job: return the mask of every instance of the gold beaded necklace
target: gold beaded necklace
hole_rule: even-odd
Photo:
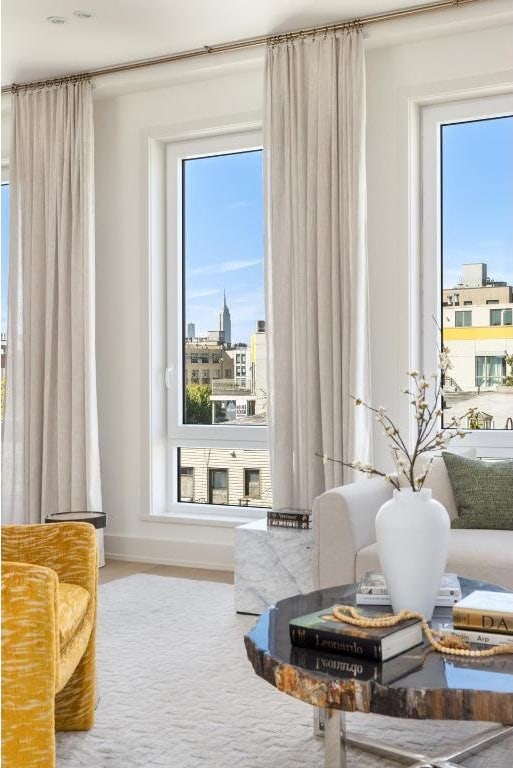
[[[468,657],[488,657],[503,654],[513,654],[513,644],[507,644],[496,646],[482,650],[472,650],[470,644],[458,636],[454,635],[445,636],[435,630],[432,630],[425,618],[421,614],[405,609],[396,614],[373,618],[362,616],[354,606],[338,605],[333,608],[332,617],[337,621],[364,628],[373,628],[392,627],[407,619],[416,619],[420,620],[422,628],[431,647],[442,654],[456,655]]]

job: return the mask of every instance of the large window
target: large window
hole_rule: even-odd
[[[241,508],[271,506],[272,500],[269,478],[269,459],[267,435],[267,349],[265,320],[263,246],[264,241],[262,155],[259,136],[250,133],[195,140],[181,144],[169,144],[167,151],[168,185],[168,377],[168,420],[171,505],[192,510],[192,505],[209,505],[210,511],[232,506]],[[244,467],[266,478],[266,491],[247,498]],[[188,479],[192,470],[193,487]]]
[[[448,426],[453,416],[460,417],[472,409],[475,416],[466,426],[477,431],[467,440],[478,447],[491,446],[508,454],[513,446],[513,331],[511,323],[513,303],[513,95],[434,106],[425,108],[422,121],[423,153],[423,229],[424,333],[427,343],[424,352],[424,360],[434,359],[429,350],[443,345],[448,350],[451,366],[445,380],[443,422]],[[434,313],[440,318],[438,340],[430,327],[436,325],[432,319]],[[489,441],[483,433],[505,431]]]

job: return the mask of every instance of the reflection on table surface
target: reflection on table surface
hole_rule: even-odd
[[[353,657],[336,654],[324,653],[292,646],[289,635],[289,621],[293,618],[332,606],[336,603],[355,604],[356,588],[354,584],[317,591],[306,595],[299,595],[279,602],[260,617],[248,635],[254,645],[278,661],[309,671],[312,676],[329,677],[344,680],[374,681],[380,685],[397,688],[475,690],[503,693],[513,693],[513,654],[481,658],[448,657],[433,650],[425,643],[381,664]],[[460,578],[464,596],[475,590],[504,591],[500,587],[477,581]],[[451,621],[451,607],[436,608],[431,624],[435,629],[437,625]],[[365,606],[366,613],[382,613],[390,610],[383,606]]]

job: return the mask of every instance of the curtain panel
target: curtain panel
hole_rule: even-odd
[[[273,497],[275,506],[310,508],[315,497],[327,489],[340,485],[349,477],[340,464],[323,461],[316,452],[336,459],[369,461],[371,444],[371,422],[363,408],[356,408],[349,395],[367,399],[370,391],[368,353],[368,301],[366,232],[365,121],[365,75],[362,31],[353,29],[269,45],[266,70],[266,111],[264,141],[266,169],[267,221],[267,314],[269,321],[269,393]]]
[[[10,175],[10,258],[5,422],[2,455],[3,470],[2,501],[4,522],[34,523],[43,521],[47,514],[65,511],[101,510],[101,496],[97,418],[95,345],[93,119],[91,83],[84,80],[36,90],[21,90],[13,94]]]

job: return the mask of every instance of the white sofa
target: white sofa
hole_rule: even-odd
[[[368,570],[381,570],[376,546],[374,521],[380,506],[392,496],[392,486],[387,481],[380,479],[366,479],[334,489],[323,494],[315,500],[313,508],[314,550],[314,583],[317,589],[355,582]],[[454,529],[451,533],[448,561],[446,570],[463,576],[496,584],[513,590],[513,531],[498,530]],[[433,497],[443,503],[452,519],[457,513],[451,487],[442,457],[436,457],[425,487],[432,487]]]

